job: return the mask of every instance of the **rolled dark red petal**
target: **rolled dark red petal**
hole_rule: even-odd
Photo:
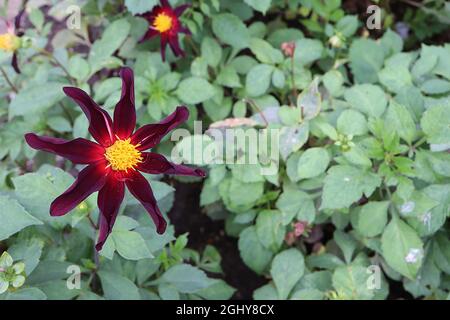
[[[99,192],[97,202],[100,212],[99,235],[98,240],[96,246],[96,250],[100,251],[102,248],[112,230],[119,211],[120,206],[123,200],[125,192],[125,184],[114,177],[114,173],[111,172],[108,176],[105,184]]]
[[[33,133],[29,133],[24,136],[26,141],[31,148],[56,154],[69,160],[76,164],[89,164],[104,159],[105,149],[98,144],[82,138],[78,138],[70,141],[63,139],[44,136],[39,136]]]
[[[106,169],[107,163],[106,161],[101,161],[89,165],[82,170],[73,184],[61,195],[53,201],[50,207],[50,214],[53,216],[60,216],[64,215],[72,210],[94,192],[99,191],[104,186],[109,169]]]
[[[11,64],[16,73],[19,74],[21,73],[21,71],[18,64],[18,56],[16,52],[14,52],[12,58]]]
[[[111,118],[108,113],[97,105],[87,93],[80,89],[75,87],[64,87],[63,90],[65,94],[74,100],[81,108],[85,114],[89,121],[89,131],[94,139],[98,142],[103,146],[108,147],[115,141],[112,128],[112,122]]]
[[[152,38],[160,34],[159,33],[159,32],[154,29],[151,28],[150,27],[144,35],[139,42],[140,42],[140,43],[144,41]]]
[[[129,179],[125,180],[128,189],[135,198],[140,201],[143,206],[147,210],[155,224],[157,232],[160,234],[164,233],[167,226],[167,224],[157,205],[153,192],[148,181],[137,171],[134,171],[129,174]]]
[[[175,36],[170,36],[168,41],[171,48],[175,55],[176,56],[183,56],[185,55],[184,51],[180,48],[179,39],[177,34],[173,35]]]
[[[135,129],[136,123],[135,99],[134,84],[134,77],[132,69],[128,68],[121,68],[120,75],[122,79],[122,87],[121,98],[117,104],[115,108],[114,115],[114,120],[113,124],[114,134],[118,136],[122,140],[129,138]]]
[[[161,0],[160,2],[162,7],[164,8],[168,8],[171,9],[170,2],[169,4],[168,0]]]
[[[189,176],[193,176],[204,177],[207,175],[203,170],[182,165],[178,165],[167,160],[163,155],[155,153],[149,152],[143,152],[142,155],[144,159],[137,167],[136,169],[143,172],[151,174],[171,174]]]
[[[179,6],[174,9],[173,10],[177,17],[181,16],[186,9],[190,7],[190,5],[188,4],[184,4]]]
[[[163,138],[167,133],[187,120],[189,116],[189,112],[187,107],[183,106],[179,106],[174,112],[160,122],[156,124],[152,124],[146,125],[142,127],[135,132],[131,138],[131,142],[135,145],[139,144],[141,145],[137,148],[141,151],[149,149],[157,145]]]
[[[166,35],[162,34],[161,35],[160,45],[161,55],[162,61],[165,62],[166,54],[166,49],[168,42],[168,37]]]
[[[179,32],[182,33],[187,34],[185,35],[190,35],[192,34],[188,28],[181,26],[179,28]]]

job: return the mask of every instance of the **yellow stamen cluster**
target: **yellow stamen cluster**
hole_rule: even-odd
[[[164,13],[161,13],[157,15],[153,23],[153,26],[158,32],[163,33],[171,29],[173,23],[172,19],[173,18],[168,15]]]
[[[108,161],[110,166],[113,170],[122,171],[128,171],[128,169],[132,169],[143,160],[142,156],[140,151],[135,148],[138,147],[130,143],[131,138],[124,140],[117,139],[114,144],[106,149],[105,157]]]
[[[0,34],[0,50],[2,50],[8,52],[13,52],[17,50],[20,46],[20,38],[15,35],[11,33]]]

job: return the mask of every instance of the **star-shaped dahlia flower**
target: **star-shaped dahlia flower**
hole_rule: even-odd
[[[178,36],[179,33],[183,33],[189,35],[191,34],[189,30],[181,25],[179,18],[182,14],[189,6],[188,3],[175,8],[172,8],[167,0],[161,0],[161,6],[155,6],[152,11],[140,15],[145,18],[149,23],[149,28],[141,40],[141,42],[151,38],[159,34],[161,39],[161,55],[164,62],[165,58],[165,52],[167,44],[169,44],[176,57],[185,55],[184,51],[180,48]]]
[[[77,87],[64,87],[64,92],[79,105],[89,120],[89,132],[98,143],[81,138],[68,141],[63,139],[37,135],[33,133],[26,134],[25,139],[32,148],[49,152],[59,155],[71,161],[75,164],[83,164],[87,165],[78,175],[74,183],[61,195],[53,201],[50,207],[50,215],[55,216],[62,216],[72,210],[94,192],[99,191],[97,203],[100,211],[99,236],[95,249],[100,250],[111,232],[127,187],[130,192],[147,210],[154,222],[158,233],[164,233],[167,224],[158,207],[149,183],[140,172],[152,174],[170,174],[205,177],[204,171],[172,163],[160,154],[145,151],[156,146],[168,132],[187,120],[189,114],[188,109],[184,106],[177,107],[176,111],[157,124],[147,124],[135,131],[136,120],[133,71],[129,68],[123,68],[120,73],[122,80],[122,92],[120,100],[115,107],[113,121],[106,111],[98,106],[87,93]]]

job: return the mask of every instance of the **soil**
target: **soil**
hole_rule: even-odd
[[[237,289],[233,299],[251,299],[253,291],[268,282],[264,277],[259,276],[245,265],[240,257],[237,245],[237,239],[227,236],[224,231],[224,220],[214,221],[201,211],[199,204],[199,197],[202,187],[202,183],[191,183],[187,184],[176,182],[174,186],[176,189],[174,206],[169,213],[170,222],[175,226],[175,233],[178,235],[189,232],[189,247],[202,252],[206,245],[210,244],[216,247],[220,252],[222,259],[222,266],[224,273],[223,279],[230,285]]]

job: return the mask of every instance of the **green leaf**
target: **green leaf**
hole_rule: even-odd
[[[272,254],[270,250],[266,249],[260,242],[256,232],[256,228],[252,226],[243,230],[240,234],[238,242],[239,251],[242,258],[245,264],[258,274],[262,274],[265,270],[269,264],[272,258]]]
[[[121,230],[114,230],[111,235],[115,245],[117,252],[124,258],[130,260],[138,260],[146,258],[152,258],[153,256],[148,249],[142,236],[138,233],[133,231]]]
[[[414,279],[421,266],[424,253],[422,241],[411,227],[400,219],[396,217],[394,217],[385,229],[381,239],[382,249],[383,256],[390,267],[410,279]]]
[[[324,48],[322,42],[318,40],[312,39],[303,38],[296,41],[296,47],[294,55],[295,62],[303,66],[308,65],[317,60],[321,58]]]
[[[256,232],[260,241],[266,248],[276,252],[280,249],[284,239],[286,230],[283,224],[283,216],[280,211],[276,210],[264,210],[259,212],[256,221]]]
[[[110,63],[112,54],[121,46],[128,36],[131,28],[129,22],[125,19],[120,19],[113,22],[107,27],[103,33],[102,37],[94,43],[89,54],[88,61],[91,68],[91,74],[95,73]]]
[[[406,67],[400,66],[387,66],[379,72],[378,75],[381,84],[383,84],[389,91],[397,93],[401,91],[405,87],[412,86],[412,77],[409,71]]]
[[[214,39],[210,37],[204,37],[201,46],[201,53],[202,55],[210,66],[214,67],[218,66],[221,60],[222,56],[222,49],[219,43]]]
[[[351,265],[338,267],[334,272],[332,278],[333,286],[337,292],[339,297],[343,299],[350,300],[370,300],[373,296],[373,290],[370,290],[367,284],[368,278],[370,274],[367,273],[367,268],[361,266]]]
[[[220,279],[216,279],[218,280],[214,280],[213,284],[203,289],[197,290],[196,294],[205,299],[210,300],[227,300],[231,298],[236,291],[233,287],[229,286],[226,282]]]
[[[152,10],[154,6],[158,4],[158,0],[125,0],[125,5],[132,15],[135,15],[144,13]]]
[[[450,144],[450,114],[448,106],[440,105],[429,107],[425,112],[421,120],[421,126],[427,137],[427,141],[430,143],[439,144]]]
[[[358,168],[345,165],[338,165],[330,168],[324,182],[321,209],[340,209],[347,208],[352,204],[360,199],[364,193],[365,197],[369,197],[381,183],[380,177],[370,172]]]
[[[450,82],[446,80],[440,79],[432,79],[425,81],[420,87],[422,92],[432,95],[437,94],[444,94],[450,91]]]
[[[293,127],[282,127],[280,134],[280,153],[284,159],[288,159],[287,158],[290,154],[298,150],[307,142],[309,135],[309,126],[308,122],[306,122]]]
[[[288,106],[281,106],[278,111],[278,115],[282,123],[288,126],[294,126],[298,125],[301,120],[301,109]]]
[[[24,240],[16,242],[15,244],[8,248],[8,251],[11,255],[15,261],[23,261],[25,264],[25,273],[29,276],[37,266],[39,264],[42,251],[44,245],[43,241],[35,239],[30,240]]]
[[[253,97],[257,97],[263,95],[269,88],[271,83],[271,79],[272,73],[274,69],[272,66],[265,64],[260,64],[251,68],[246,78],[246,90],[249,96]]]
[[[380,117],[384,112],[386,108],[387,104],[386,94],[384,92],[380,87],[374,85],[368,84],[364,84],[360,85],[356,85],[345,91],[345,100],[350,103],[352,107],[364,113],[369,116],[376,117]]]
[[[387,126],[391,128],[395,128],[399,136],[405,140],[410,145],[414,139],[416,135],[416,125],[408,109],[402,105],[392,100],[389,106],[386,114],[386,118]]]
[[[280,299],[286,299],[293,288],[303,275],[305,268],[303,255],[296,249],[292,248],[284,251],[275,256],[273,260],[270,272],[275,284]]]
[[[70,58],[68,66],[68,71],[71,76],[79,81],[81,81],[85,79],[89,76],[90,70],[90,68],[88,62],[79,55],[75,55]]]
[[[138,287],[134,283],[128,279],[119,274],[107,271],[99,271],[98,274],[100,278],[105,298],[109,300],[141,300]]]
[[[3,240],[18,232],[24,228],[31,225],[39,225],[43,223],[31,215],[15,200],[8,197],[0,195],[0,206],[2,209],[0,212],[0,221],[2,221],[0,227],[0,240]]]
[[[70,122],[65,118],[61,116],[56,116],[48,119],[47,123],[50,128],[58,132],[62,132],[60,133],[67,132],[71,132],[72,130],[72,128]]]
[[[244,0],[245,4],[246,3],[255,10],[263,13],[264,15],[270,7],[271,5],[272,0]]]
[[[299,220],[310,222],[310,223],[314,221],[316,210],[314,203],[310,196],[306,193],[302,191],[293,189],[285,189],[278,199],[276,203],[276,207],[282,212],[284,217],[283,220],[284,225],[288,225],[292,220],[295,216]]]
[[[9,114],[10,118],[17,116],[42,113],[64,98],[64,94],[62,89],[65,84],[57,82],[47,82],[45,83],[31,86],[20,91],[12,101],[9,106]]]
[[[227,66],[227,67],[222,68],[216,79],[217,83],[224,86],[232,88],[238,88],[242,87],[239,76],[236,70],[231,66]]]
[[[336,97],[341,95],[343,90],[344,78],[342,74],[342,73],[337,70],[329,70],[323,77],[323,82],[327,90],[329,91],[331,95]]]
[[[49,213],[50,204],[55,199],[65,190],[70,186],[74,179],[71,175],[58,168],[47,166],[42,166],[38,173],[30,173],[14,178],[13,181],[15,188],[15,193],[18,200],[25,208],[28,212],[42,221],[50,221],[63,224],[64,218],[60,217],[51,217]]]
[[[355,213],[355,218],[352,217],[352,225],[358,232],[364,236],[369,237],[373,237],[378,235],[382,233],[387,223],[388,213],[389,201],[372,201],[357,209]]]
[[[300,94],[297,99],[297,107],[302,110],[303,115],[305,119],[312,119],[316,117],[320,112],[322,105],[321,95],[318,89],[318,79],[315,79],[309,86],[309,87]]]
[[[163,274],[161,278],[168,283],[172,284],[179,292],[184,293],[193,293],[205,288],[210,285],[210,280],[203,271],[193,266],[186,264],[181,264],[172,267]]]
[[[257,38],[252,38],[250,42],[250,48],[252,52],[260,62],[267,64],[275,64],[283,62],[283,55],[280,50],[274,49],[269,43],[264,40]]]
[[[349,55],[350,63],[350,67],[355,77],[356,83],[372,83],[377,82],[378,78],[377,72],[380,70],[383,65],[384,59],[384,54],[379,45],[374,40],[361,38],[353,41],[350,47]]]
[[[215,95],[216,91],[214,87],[206,80],[202,78],[196,77],[191,77],[181,81],[178,88],[175,93],[181,101],[187,104],[197,104],[205,101],[211,98]]]
[[[348,15],[340,19],[339,19],[339,20],[336,25],[336,29],[344,36],[348,38],[354,35],[358,29],[358,27],[359,21],[357,16],[349,15]]]
[[[360,112],[353,110],[344,110],[340,115],[337,121],[337,128],[339,132],[347,135],[351,135],[355,136],[367,134],[368,130],[367,122],[365,118]]]
[[[306,179],[315,177],[323,173],[327,168],[329,164],[330,160],[330,156],[327,150],[323,148],[309,148],[301,155],[298,162],[298,166],[297,170],[299,179]]]
[[[44,292],[43,293],[40,289],[33,287],[28,287],[30,288],[26,288],[20,289],[16,291],[8,293],[8,296],[5,298],[8,300],[45,300],[48,298],[47,297]]]
[[[253,299],[256,300],[278,300],[278,293],[276,289],[272,283],[269,283],[257,289],[253,292]]]
[[[212,21],[212,28],[215,35],[224,43],[232,46],[236,49],[241,49],[245,48],[249,46],[250,36],[246,26],[238,17],[230,13],[222,13],[217,15],[213,16]]]
[[[8,268],[12,266],[14,261],[10,254],[6,251],[4,251],[0,257],[0,268],[4,269]]]

